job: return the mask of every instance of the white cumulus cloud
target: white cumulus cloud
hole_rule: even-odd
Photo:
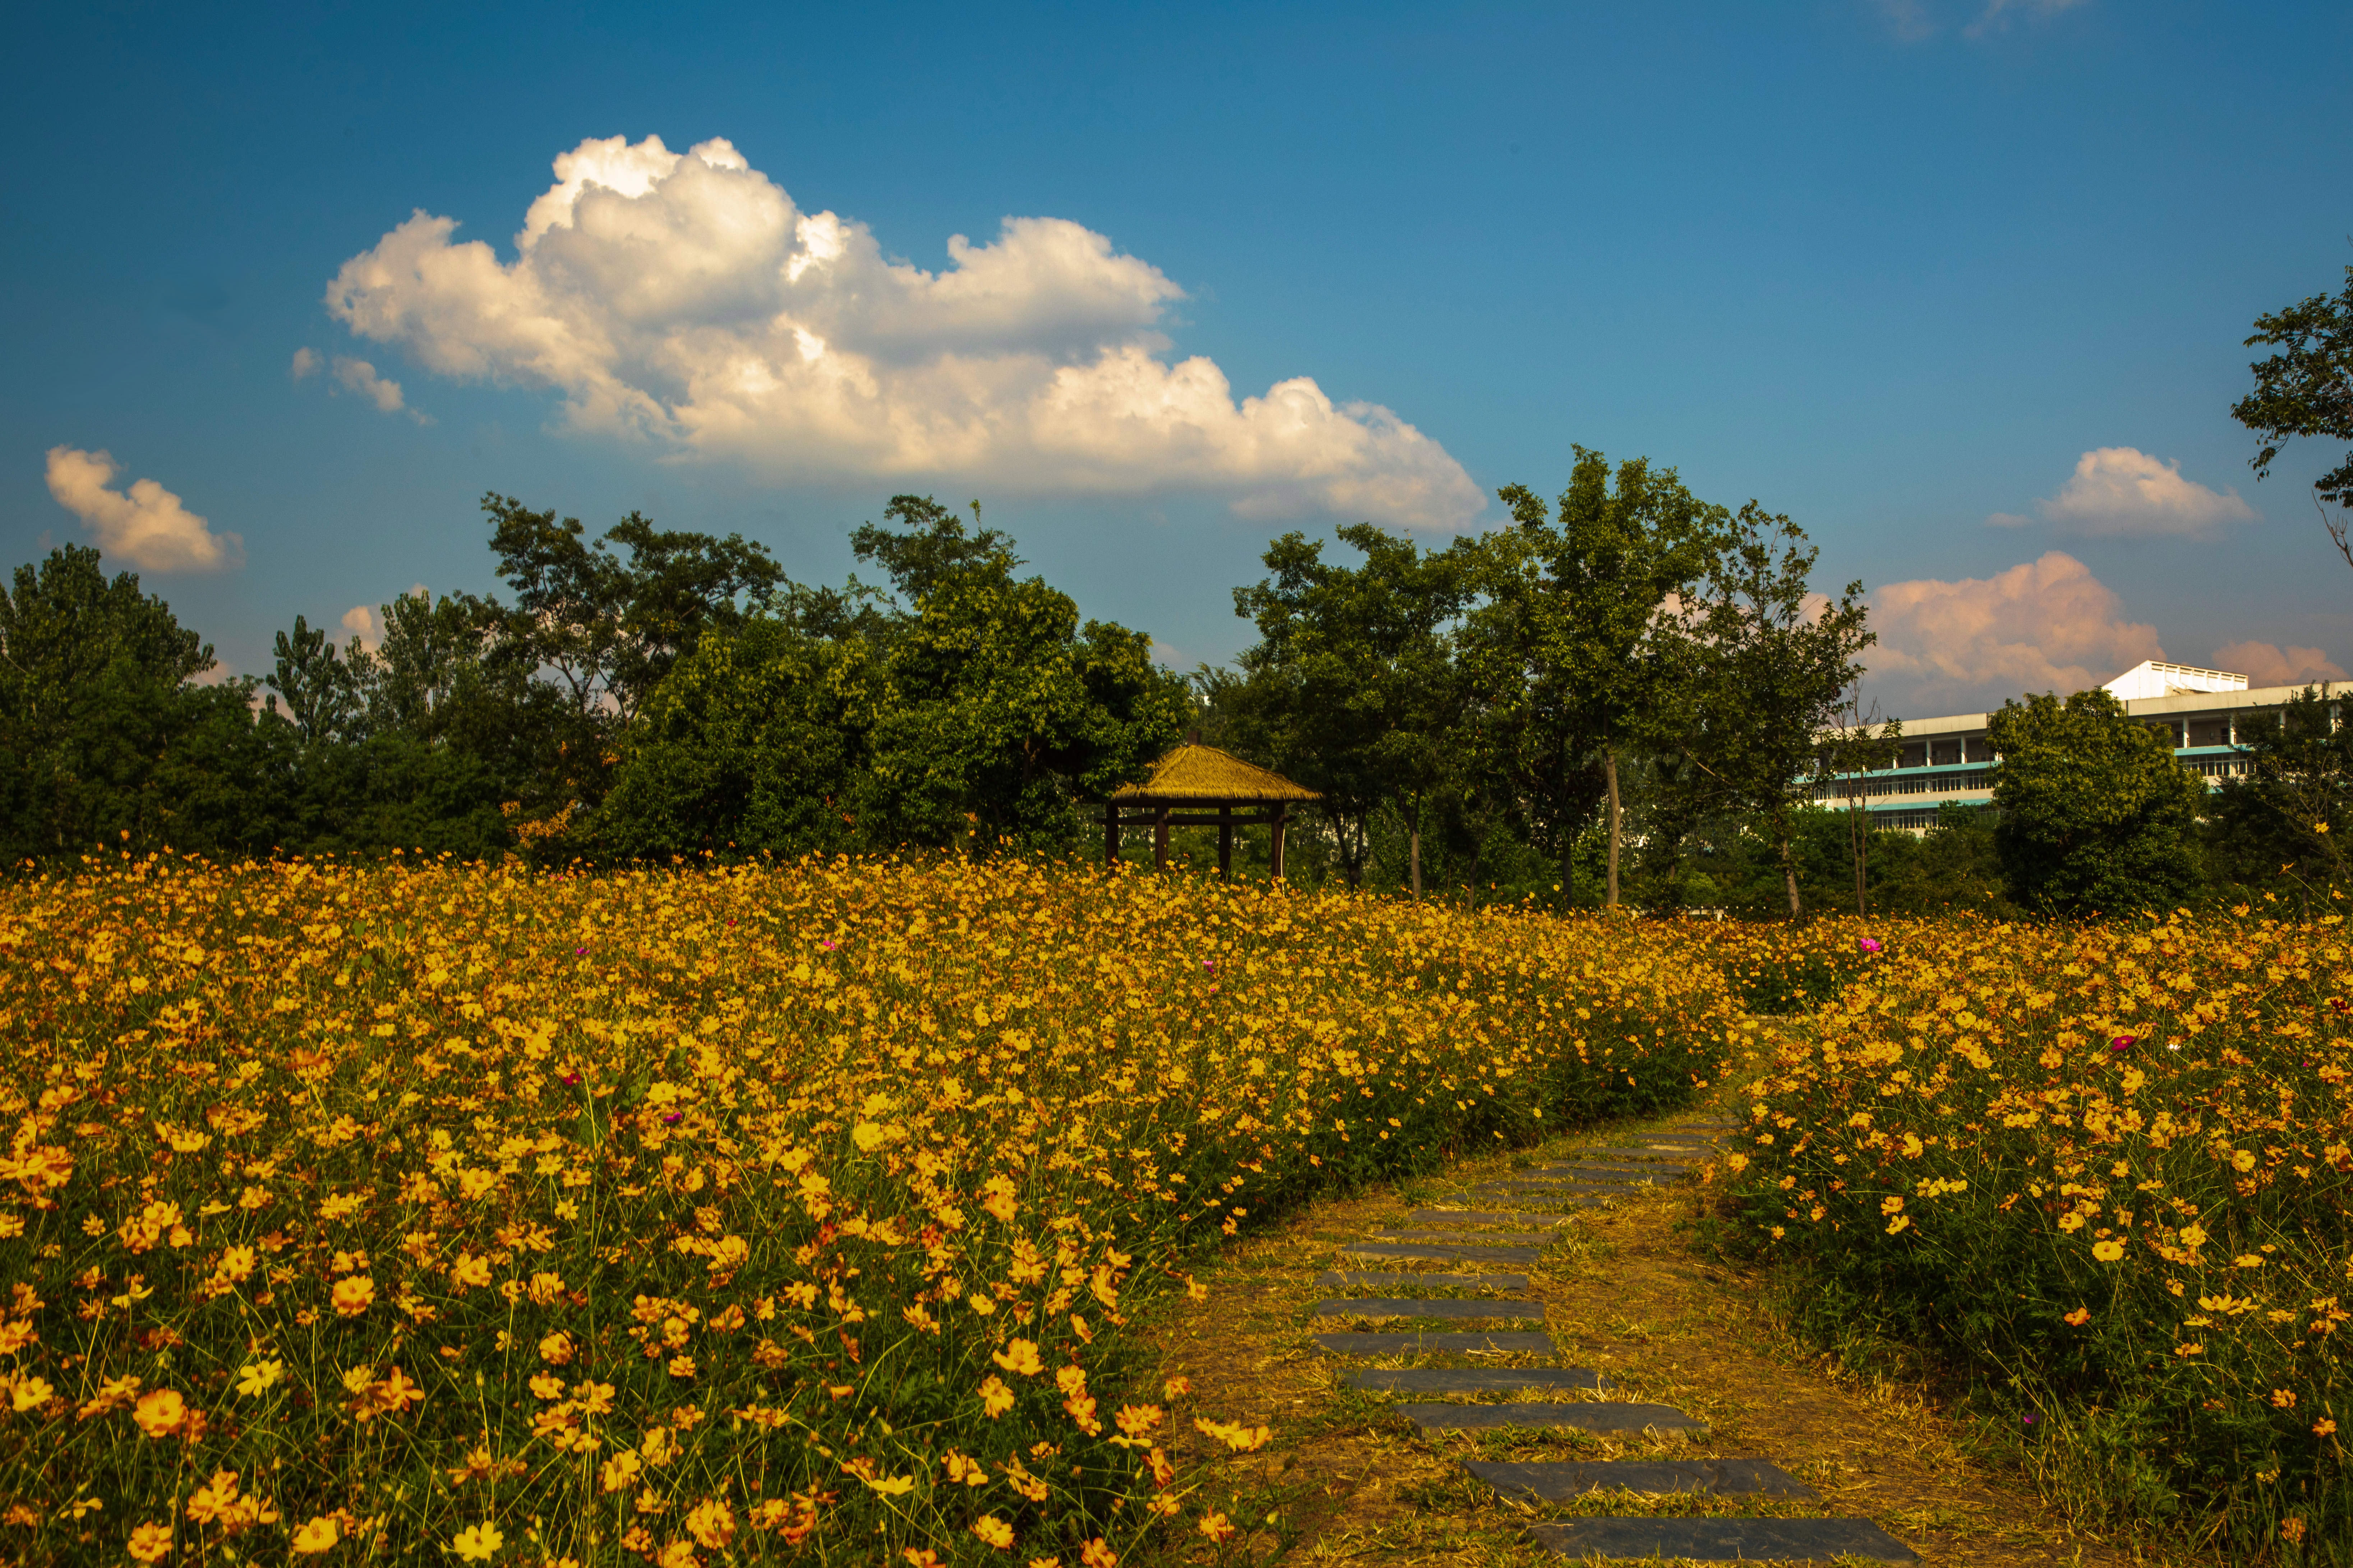
[[[2028,692],[2054,691],[2063,695],[2097,686],[2144,659],[2165,658],[2154,626],[2125,619],[2121,599],[2075,558],[2055,551],[1984,579],[1919,580],[1886,584],[1873,595],[1871,624],[1881,640],[1868,654],[1873,685],[1892,711],[1915,718],[1975,710]]]
[[[120,469],[110,453],[58,446],[47,450],[47,481],[53,497],[90,529],[102,551],[143,570],[162,572],[210,572],[242,564],[243,541],[236,532],[213,532],[205,518],[187,510],[181,498],[151,479],[140,479],[123,491],[109,488]]]
[[[344,388],[371,401],[379,411],[386,413],[401,412],[406,405],[403,392],[399,383],[380,376],[372,363],[365,360],[339,356],[332,361],[336,381]]]
[[[2179,460],[2163,460],[2128,447],[2102,447],[2083,453],[2073,474],[2055,494],[2036,503],[2040,517],[2071,532],[2092,537],[2216,539],[2229,524],[2258,521],[2258,514],[2232,489],[2215,490],[2182,476]],[[2023,515],[1997,512],[1987,520],[1995,526],[2020,527],[2031,521]]]
[[[341,616],[340,625],[347,638],[347,647],[371,652],[380,645],[383,632],[381,617],[375,608],[360,604],[349,609]]]
[[[387,414],[406,412],[421,426],[435,423],[429,416],[407,407],[400,383],[381,375],[370,361],[348,356],[335,356],[332,361],[332,376],[339,386],[365,399],[380,411]],[[297,350],[289,367],[291,379],[300,382],[318,373],[327,362],[312,349],[305,347]]]
[[[555,184],[529,206],[510,262],[483,242],[456,240],[457,221],[419,212],[341,268],[325,297],[331,312],[358,336],[394,345],[435,374],[555,391],[575,432],[640,438],[666,455],[729,459],[765,478],[919,478],[1062,494],[1209,493],[1252,519],[1325,511],[1405,526],[1458,528],[1482,509],[1483,495],[1444,448],[1384,406],[1333,400],[1313,379],[1298,376],[1240,399],[1219,366],[1202,356],[1171,360],[1165,315],[1184,291],[1157,268],[1075,222],[1009,216],[986,243],[953,235],[937,272],[889,258],[866,226],[829,211],[808,213],[723,139],[674,154],[660,141],[589,140],[554,160]]]

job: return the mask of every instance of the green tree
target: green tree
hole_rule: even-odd
[[[739,629],[704,637],[647,698],[635,722],[620,737],[613,786],[597,812],[596,837],[600,849],[625,856],[655,856],[728,847],[789,854],[844,851],[862,847],[852,791],[869,765],[867,731],[875,704],[872,687],[881,679],[876,647],[867,637],[826,637],[809,635],[781,618],[755,617]]]
[[[356,650],[353,664],[368,729],[372,733],[404,733],[431,744],[445,742],[463,705],[494,684],[515,691],[530,672],[512,661],[493,669],[490,658],[506,617],[496,600],[463,593],[434,596],[421,588],[379,606],[385,632],[374,652]]]
[[[1698,582],[1721,541],[1725,512],[1692,496],[1672,468],[1652,469],[1642,458],[1620,463],[1614,486],[1603,454],[1577,447],[1569,484],[1549,519],[1543,500],[1522,485],[1499,490],[1515,523],[1480,541],[1473,580],[1482,598],[1464,629],[1463,659],[1479,696],[1476,731],[1480,762],[1506,778],[1525,811],[1531,839],[1555,855],[1567,882],[1569,857],[1579,833],[1599,805],[1608,833],[1607,903],[1618,903],[1623,816],[1620,765],[1626,750],[1645,743],[1647,718],[1662,709],[1662,682],[1670,678],[1656,635],[1662,608]]]
[[[2232,407],[2232,417],[2256,433],[2263,443],[2251,465],[2260,480],[2287,439],[2313,437],[2353,443],[2353,266],[2348,266],[2346,289],[2337,296],[2316,295],[2276,312],[2258,316],[2245,346],[2270,345],[2282,351],[2250,365],[2257,387]],[[2330,536],[2349,564],[2353,564],[2353,541],[2342,514],[2331,516],[2327,507],[2353,504],[2353,450],[2314,484],[2315,499]]]
[[[1867,786],[1869,773],[1892,766],[1899,752],[1903,727],[1897,720],[1876,722],[1876,701],[1867,715],[1862,708],[1859,687],[1851,687],[1844,710],[1823,732],[1816,761],[1820,777],[1831,782],[1844,800],[1857,914],[1869,914],[1869,858],[1873,838],[1879,836],[1869,822]]]
[[[2353,724],[2341,723],[2343,701],[2325,686],[2307,687],[2288,703],[2243,714],[2235,727],[2247,766],[2244,774],[2225,780],[2215,792],[2209,824],[2212,858],[2219,872],[2231,880],[2258,886],[2283,877],[2306,885],[2343,885],[2353,879],[2345,840],[2353,834]]]
[[[0,766],[6,770],[0,795],[7,815],[6,852],[10,859],[87,848],[99,840],[151,839],[160,826],[162,800],[155,791],[155,763],[180,727],[182,686],[214,665],[211,648],[177,623],[164,601],[142,592],[135,574],[104,576],[97,550],[70,544],[15,573],[13,592],[0,592]]]
[[[96,550],[69,545],[15,573],[12,590],[0,591],[0,852],[11,860],[86,851],[99,844],[227,854],[266,850],[284,835],[279,814],[291,763],[289,749],[277,743],[283,725],[255,726],[250,703],[254,683],[234,679],[200,687],[194,679],[215,668],[211,651],[129,572],[106,578]]]
[[[868,525],[852,537],[859,558],[881,562],[913,609],[882,630],[882,677],[869,688],[868,767],[850,788],[861,836],[874,845],[1013,841],[1036,849],[1064,850],[1077,843],[1077,802],[1106,796],[1176,739],[1191,705],[1184,681],[1152,664],[1149,636],[1109,623],[1081,620],[1075,602],[1038,577],[1016,580],[1012,540],[991,529],[966,535],[958,517],[926,499],[900,497],[887,513],[909,524],[898,531]]]
[[[2190,840],[2205,790],[2200,778],[2178,763],[2167,740],[2129,718],[2124,704],[2105,689],[2091,689],[2062,700],[2047,693],[2009,702],[1989,722],[1989,742],[1999,760],[1989,771],[1992,805],[1999,814],[1994,841],[2012,899],[2029,910],[2069,915],[2117,914],[2175,904],[2190,894],[2197,881]]]
[[[1860,653],[1873,642],[1859,581],[1849,584],[1835,602],[1813,594],[1810,577],[1819,553],[1787,515],[1767,513],[1753,499],[1731,520],[1726,542],[1711,558],[1704,588],[1662,624],[1657,722],[1665,742],[1690,764],[1682,784],[1721,811],[1758,818],[1775,852],[1791,919],[1802,914],[1803,902],[1793,844],[1793,813],[1815,793],[1825,732],[1835,732],[1845,691],[1861,673]]]
[[[855,581],[847,594],[791,590],[766,614],[702,637],[646,699],[639,722],[622,735],[612,792],[596,816],[597,843],[621,854],[654,854],[725,846],[793,853],[844,847],[992,846],[1003,837],[1033,848],[1064,851],[1076,844],[1077,804],[1124,784],[1179,733],[1188,705],[1183,683],[1150,663],[1148,637],[1106,623],[1081,620],[1074,602],[1037,578],[1017,579],[1011,540],[991,529],[968,533],[957,515],[925,498],[896,497],[884,515],[903,528],[863,527],[852,538],[860,559],[879,562],[908,602],[883,611]]]
[[[968,533],[959,515],[931,498],[902,494],[893,497],[882,510],[887,525],[864,522],[849,535],[854,556],[879,565],[909,604],[918,604],[944,587],[977,573],[996,574],[1007,579],[1025,563],[1013,553],[1014,541],[999,530],[980,526],[981,502],[969,502],[975,527]]]
[[[283,699],[286,717],[303,743],[353,738],[364,711],[358,670],[326,637],[323,628],[310,628],[303,616],[297,614],[291,633],[281,630],[275,635],[275,671],[263,679],[274,694],[268,701],[271,712]]]
[[[741,539],[659,529],[635,510],[593,542],[579,520],[529,509],[514,498],[491,493],[480,504],[492,523],[491,542],[501,576],[516,597],[500,639],[506,655],[554,672],[575,711],[628,723],[644,698],[708,630],[732,630],[768,603],[785,582],[783,572],[765,546]],[[628,551],[626,560],[614,553],[616,543]]]
[[[1273,575],[1235,592],[1236,615],[1254,620],[1261,640],[1239,658],[1242,681],[1225,698],[1246,751],[1324,797],[1319,808],[1334,828],[1344,874],[1352,887],[1363,883],[1375,811],[1387,806],[1407,826],[1408,880],[1416,897],[1421,893],[1421,830],[1428,797],[1458,771],[1459,727],[1466,689],[1454,661],[1450,629],[1464,608],[1467,557],[1461,550],[1425,553],[1410,540],[1364,522],[1340,528],[1336,537],[1364,556],[1359,567],[1326,563],[1319,542],[1293,531],[1274,541],[1261,558]]]

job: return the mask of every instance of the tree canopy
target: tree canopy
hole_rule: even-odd
[[[1658,634],[1662,609],[1694,585],[1724,542],[1726,511],[1692,496],[1672,468],[1653,469],[1644,458],[1622,461],[1613,479],[1603,454],[1580,447],[1553,517],[1532,489],[1514,484],[1498,490],[1514,523],[1481,542],[1474,578],[1483,602],[1471,617],[1465,639],[1472,679],[1481,694],[1478,756],[1515,783],[1535,835],[1564,855],[1599,802],[1607,805],[1607,903],[1617,903],[1620,837],[1619,762],[1627,747],[1651,742],[1669,675]]]
[[[2198,881],[2191,837],[2204,789],[2201,781],[2177,761],[2168,740],[2130,718],[2119,699],[2096,688],[2062,700],[2047,694],[2009,702],[1989,720],[1989,740],[2000,761],[1989,770],[2000,858],[2013,898],[2027,910],[2067,915],[2116,914],[2170,906],[2188,897]]]
[[[2336,296],[2316,295],[2257,319],[2246,346],[2270,345],[2281,351],[2250,365],[2257,385],[2231,409],[2234,418],[2257,434],[2263,444],[2251,464],[2260,480],[2287,441],[2299,437],[2318,437],[2353,444],[2353,266],[2348,266],[2345,289]],[[2330,537],[2353,565],[2353,542],[2343,516],[2329,516],[2327,507],[2353,505],[2353,449],[2348,449],[2340,463],[2316,480],[2313,488]]]

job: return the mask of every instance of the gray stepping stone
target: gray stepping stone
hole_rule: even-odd
[[[1466,1462],[1465,1469],[1500,1492],[1552,1500],[1571,1500],[1592,1490],[1620,1488],[1636,1492],[1666,1493],[1686,1492],[1781,1497],[1808,1501],[1819,1500],[1819,1493],[1776,1466],[1764,1460],[1737,1458],[1678,1461],[1627,1462]]]
[[[1535,1186],[1484,1189],[1475,1195],[1486,1202],[1523,1204],[1532,1210],[1556,1210],[1590,1207],[1628,1195],[1635,1189],[1627,1185],[1606,1187],[1589,1184],[1548,1184]]]
[[[1577,1181],[1606,1184],[1662,1184],[1685,1180],[1690,1173],[1683,1170],[1656,1166],[1651,1167],[1592,1164],[1567,1164],[1545,1168],[1539,1174],[1557,1180]]]
[[[1401,1223],[1407,1226],[1430,1224],[1461,1226],[1503,1225],[1525,1225],[1539,1217],[1522,1211],[1492,1211],[1441,1209],[1422,1209],[1409,1213]],[[1561,1225],[1569,1223],[1565,1217],[1551,1222]]]
[[[1612,1148],[1589,1151],[1585,1158],[1618,1163],[1647,1161],[1670,1167],[1703,1163],[1705,1156],[1704,1152],[1647,1148]]]
[[[1592,1518],[1532,1527],[1528,1535],[1536,1544],[1573,1558],[1603,1560],[1681,1558],[1709,1562],[1757,1561],[1825,1562],[1845,1556],[1886,1563],[1915,1563],[1918,1556],[1869,1521],[1857,1519],[1708,1518]]]
[[[1464,1192],[1464,1198],[1475,1201],[1491,1201],[1494,1194],[1563,1189],[1590,1188],[1598,1190],[1622,1184],[1616,1176],[1563,1170],[1532,1172],[1493,1178]]]
[[[1377,1242],[1396,1242],[1494,1247],[1521,1247],[1540,1249],[1552,1244],[1559,1238],[1555,1231],[1484,1232],[1454,1230],[1376,1228],[1366,1239]]]
[[[1318,1316],[1366,1317],[1544,1320],[1546,1312],[1541,1301],[1437,1299],[1433,1300],[1391,1299],[1326,1300],[1316,1306]]]
[[[1471,1190],[1465,1196],[1482,1202],[1493,1202],[1501,1198],[1514,1197],[1588,1194],[1598,1196],[1621,1191],[1627,1184],[1558,1176],[1537,1175],[1493,1182]]]
[[[1553,1340],[1546,1333],[1528,1331],[1482,1333],[1434,1331],[1430,1332],[1336,1332],[1311,1335],[1312,1341],[1331,1353],[1349,1355],[1496,1352],[1551,1355],[1556,1352]]]
[[[1360,1369],[1348,1373],[1344,1381],[1348,1387],[1371,1392],[1396,1392],[1431,1394],[1449,1394],[1512,1393],[1528,1389],[1550,1389],[1599,1392],[1609,1386],[1598,1373],[1583,1368],[1485,1369],[1474,1368],[1418,1368],[1410,1369]]]
[[[1423,1272],[1361,1271],[1325,1271],[1315,1281],[1318,1289],[1364,1289],[1399,1285],[1511,1291],[1529,1289],[1530,1282],[1526,1275],[1504,1273],[1463,1274]]]
[[[1528,1247],[1440,1245],[1398,1242],[1363,1242],[1336,1248],[1338,1257],[1371,1260],[1418,1261],[1453,1261],[1528,1266],[1540,1262],[1542,1248]]]
[[[1597,1433],[1655,1433],[1661,1436],[1705,1436],[1706,1424],[1672,1406],[1606,1400],[1562,1404],[1434,1405],[1403,1405],[1396,1410],[1426,1429],[1468,1429],[1506,1426],[1527,1427],[1565,1427]]]

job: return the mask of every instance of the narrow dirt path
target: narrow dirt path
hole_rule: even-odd
[[[1235,1531],[1225,1542],[1191,1538],[1179,1561],[1530,1565],[1572,1560],[1917,1563],[1985,1568],[2147,1561],[2068,1526],[2021,1483],[1971,1460],[1955,1426],[1901,1389],[1862,1389],[1797,1357],[1757,1311],[1758,1280],[1702,1258],[1679,1229],[1706,1201],[1699,1173],[1726,1123],[1701,1110],[1673,1119],[1595,1129],[1541,1149],[1463,1164],[1440,1178],[1314,1206],[1278,1231],[1236,1242],[1201,1279],[1208,1296],[1176,1310],[1159,1332],[1167,1374],[1188,1378],[1202,1410],[1274,1430],[1262,1450],[1216,1459],[1204,1500]]]

